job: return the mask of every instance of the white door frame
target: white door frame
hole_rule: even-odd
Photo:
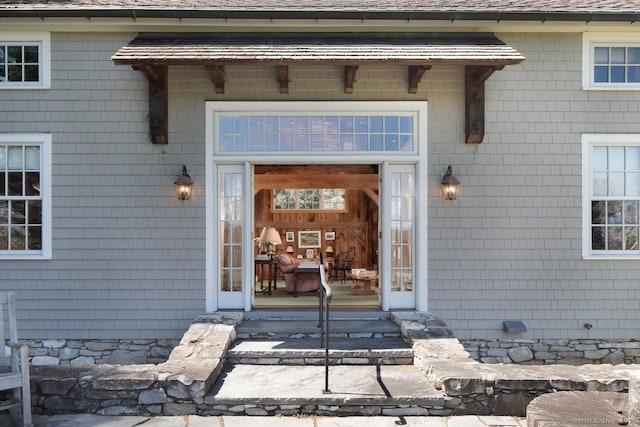
[[[253,227],[253,164],[303,164],[307,163],[340,164],[415,164],[416,206],[414,244],[415,258],[414,268],[415,310],[427,311],[427,210],[428,206],[426,190],[428,186],[427,159],[427,101],[335,102],[259,102],[211,101],[205,103],[206,121],[205,141],[206,221],[206,312],[215,312],[221,306],[216,289],[218,285],[218,262],[211,262],[217,255],[218,234],[214,230],[218,228],[217,171],[219,164],[244,164],[244,186],[246,193],[243,215],[244,238],[243,259],[252,260],[254,248],[250,238]],[[334,112],[346,112],[366,114],[405,112],[415,114],[414,143],[416,149],[412,152],[360,152],[356,153],[334,152],[313,152],[305,155],[297,152],[288,153],[248,152],[221,153],[216,151],[217,138],[215,125],[216,113],[276,113],[290,111],[294,114],[316,114]],[[236,307],[249,312],[252,308],[254,262],[245,262],[243,273],[244,307]],[[385,265],[389,265],[390,255],[385,253],[386,243],[391,236],[381,235],[381,257],[379,265],[381,284],[389,283],[390,275]],[[389,305],[389,297],[383,294],[382,309],[386,311],[395,307]],[[381,192],[385,192],[385,180],[383,175]],[[381,210],[386,206],[381,202]]]

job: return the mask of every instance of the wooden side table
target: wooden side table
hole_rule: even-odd
[[[352,272],[352,277],[356,282],[355,286],[352,288],[358,290],[358,295],[372,295],[377,293],[371,288],[373,283],[378,279],[376,271],[370,270],[357,270]]]
[[[268,270],[267,287],[265,288],[263,284],[263,278],[261,274],[260,287],[260,291],[257,291],[254,287],[254,293],[265,293],[271,296],[272,290],[272,281],[273,283],[273,289],[276,289],[277,271],[277,266],[275,261],[271,257],[267,258],[254,258],[254,270],[258,270],[258,266],[268,265]]]

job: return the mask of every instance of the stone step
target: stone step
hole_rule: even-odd
[[[314,320],[319,318],[319,314],[317,309],[261,309],[243,313],[244,320]],[[390,312],[372,309],[330,309],[330,320],[369,320],[390,319],[392,316]]]
[[[320,346],[320,338],[290,338],[281,340],[277,339],[261,340],[244,340],[238,341],[228,350],[227,357],[228,362],[234,364],[279,365],[323,365],[325,361],[325,349]],[[330,338],[329,343],[329,365],[358,365],[373,364],[392,365],[413,364],[413,349],[399,337],[371,337],[367,338]]]
[[[320,330],[318,318],[311,320],[245,320],[237,327],[236,332],[237,339],[272,339],[305,338],[320,338]],[[370,338],[393,337],[401,337],[401,331],[399,325],[389,319],[350,319],[348,320],[330,320],[329,325],[329,336],[339,338]]]
[[[431,415],[450,416],[458,402],[453,402],[432,386],[423,374],[411,365],[330,366],[328,370],[328,389],[325,385],[325,368],[321,366],[255,365],[230,365],[218,379],[211,391],[205,396],[204,404],[210,407],[205,415],[301,415],[308,414],[342,416],[386,415],[391,416]]]

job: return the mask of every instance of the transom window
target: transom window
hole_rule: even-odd
[[[345,209],[345,189],[275,189],[273,192],[273,210],[325,210],[340,211]]]
[[[50,252],[50,198],[49,194],[50,182],[48,161],[50,136],[46,135],[0,135],[0,258],[9,257],[47,257]]]
[[[402,115],[394,114],[375,115],[347,114],[316,115],[286,114],[270,115],[258,114],[226,114],[218,116],[218,151],[222,153],[248,152],[414,152],[415,118],[413,114]]]
[[[0,32],[0,89],[41,88],[50,88],[50,42],[48,33],[13,34]]]
[[[639,241],[640,231],[640,135],[636,138],[629,136],[585,135],[585,150],[589,167],[587,188],[589,189],[588,212],[589,243],[587,255],[609,255],[636,256],[640,255]],[[610,137],[610,143],[605,140]]]
[[[588,89],[640,89],[640,40],[624,35],[592,34],[586,32],[583,38],[583,88]]]

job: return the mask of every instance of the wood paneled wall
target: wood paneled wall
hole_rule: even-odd
[[[321,249],[325,257],[326,246],[332,246],[335,254],[345,251],[354,246],[356,250],[356,256],[353,264],[354,268],[372,268],[377,264],[378,226],[377,180],[377,167],[370,165],[308,166],[256,166],[255,172],[257,182],[259,173],[270,174],[290,174],[290,184],[278,188],[299,188],[295,183],[305,181],[299,177],[309,172],[317,178],[321,174],[330,178],[334,183],[336,174],[342,174],[346,187],[353,187],[353,182],[349,183],[349,176],[373,175],[375,179],[367,181],[375,183],[375,188],[346,188],[346,210],[342,212],[313,211],[309,212],[302,211],[276,212],[272,211],[272,188],[257,189],[255,193],[255,235],[258,237],[263,226],[274,226],[280,233],[283,244],[277,247],[277,252],[284,252],[287,246],[293,246],[294,255],[306,255],[306,249],[298,248],[298,231],[321,231],[322,247],[314,251],[316,256]],[[335,232],[335,241],[325,241],[325,232]],[[294,232],[294,242],[286,242],[286,232]],[[335,188],[323,185],[322,178],[319,178],[315,188]]]

